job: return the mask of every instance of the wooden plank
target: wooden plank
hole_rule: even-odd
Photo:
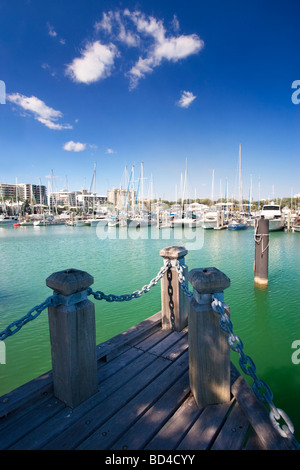
[[[179,443],[202,412],[203,408],[198,408],[192,395],[191,394],[165,424],[145,447],[145,450],[175,450]]]
[[[186,334],[184,337],[175,344],[165,351],[161,356],[171,361],[175,360],[188,349],[188,338]]]
[[[178,446],[176,450],[204,450],[209,449],[225,420],[228,412],[231,407],[233,402],[231,402],[215,405],[208,405],[204,410]]]
[[[132,449],[133,450],[142,450],[158,431],[166,422],[183,402],[190,392],[189,381],[189,374],[187,370],[173,385],[168,387],[164,394],[157,400],[137,422],[131,425],[130,429],[119,438],[110,448],[112,450]]]
[[[172,347],[176,346],[177,342],[182,339],[182,337],[186,336],[186,331],[182,332],[173,331],[171,334],[150,349],[149,350],[150,353],[157,355],[164,355],[165,352]]]
[[[238,403],[235,403],[234,407],[223,426],[220,432],[210,450],[241,450],[245,441],[249,428],[249,422]]]
[[[169,366],[156,376],[155,380],[145,381],[144,387],[139,390],[139,394],[133,397],[131,401],[128,400],[124,406],[119,408],[118,412],[110,417],[110,419],[103,420],[102,425],[99,419],[99,425],[93,434],[92,434],[76,448],[83,450],[89,450],[110,449],[112,444],[136,422],[168,389],[188,368],[188,353],[178,359],[175,363],[171,363],[165,359],[157,358],[166,362]],[[135,388],[141,380],[137,378]],[[126,393],[126,389],[123,387],[122,394]]]
[[[251,432],[247,441],[244,447],[244,450],[265,450],[264,445],[263,447],[262,443],[253,429],[251,429]]]
[[[106,398],[111,396],[114,392],[128,382],[134,382],[137,374],[144,370],[147,366],[155,361],[155,357],[151,355],[143,354],[136,349],[137,358],[133,365],[132,361],[127,367],[121,368],[118,372],[100,384],[98,393],[82,404],[73,410],[67,408],[65,412],[60,413],[26,436],[16,444],[13,448],[24,449],[38,449],[47,443],[50,439],[54,438],[79,420],[84,420],[86,413],[93,413],[92,410],[101,404]]]
[[[268,412],[261,401],[258,400],[253,391],[241,375],[232,386],[232,392],[239,403],[265,449],[272,450],[287,450],[293,448],[287,439],[282,438],[273,426],[270,420]]]
[[[169,363],[166,359],[152,357],[154,359],[149,366],[144,368],[143,370],[115,392],[110,394],[104,401],[94,408],[62,433],[55,439],[50,441],[47,445],[42,448],[47,449],[54,449],[59,450],[76,448],[83,440],[87,438],[99,428],[104,423],[108,420],[124,407],[131,400],[138,394],[144,390],[145,384],[150,383],[158,377],[163,377],[162,372],[169,367]],[[147,352],[143,355],[151,356]]]
[[[34,400],[44,393],[52,393],[53,389],[52,372],[50,371],[34,379],[12,391],[4,395],[0,399],[0,418],[7,415],[12,412],[23,406],[26,402]]]
[[[147,351],[154,347],[161,342],[161,341],[166,339],[172,332],[171,330],[162,330],[160,327],[159,329],[149,336],[141,341],[139,340],[138,342],[134,341],[135,342],[130,342],[131,346],[133,346],[146,352]]]
[[[136,325],[121,333],[101,344],[97,346],[96,350],[97,356],[97,360],[109,361],[121,352],[131,342],[135,340],[141,339],[156,330],[161,326],[161,312],[157,312],[157,313]]]
[[[7,449],[16,443],[30,432],[31,432],[46,422],[62,410],[65,410],[65,405],[60,401],[54,398],[48,399],[39,404],[37,403],[29,409],[25,408],[26,414],[18,415],[17,419],[12,419],[8,420],[9,425],[2,429],[0,445],[1,450]]]

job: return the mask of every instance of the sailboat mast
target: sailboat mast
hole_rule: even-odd
[[[144,207],[143,209],[144,199],[144,194],[143,190],[144,192],[143,181],[143,162],[141,162],[141,197],[142,201],[141,206],[141,211],[143,214]]]
[[[241,159],[241,143],[239,146],[239,195],[240,211],[242,210],[242,176]]]

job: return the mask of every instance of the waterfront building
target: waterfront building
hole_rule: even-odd
[[[30,204],[45,204],[47,199],[47,194],[46,187],[42,185],[28,184],[21,183],[13,184],[0,183],[0,200],[4,202],[8,200],[14,200],[18,199],[22,201],[28,200]]]
[[[107,191],[107,202],[112,204],[119,209],[122,209],[131,206],[135,203],[136,195],[136,191],[132,190],[128,190],[119,188],[114,188]]]

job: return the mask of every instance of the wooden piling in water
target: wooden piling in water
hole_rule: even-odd
[[[260,286],[268,286],[268,269],[269,235],[269,220],[262,217],[255,221],[255,250],[254,273],[254,283]]]
[[[59,306],[49,306],[48,310],[50,337],[53,374],[54,395],[68,406],[74,408],[98,391],[97,378],[96,340],[95,325],[95,308],[93,302],[87,299],[87,288],[94,282],[92,276],[85,272],[73,269],[53,273],[46,281],[47,286],[53,289],[59,295]]]
[[[189,279],[194,288],[193,296],[190,307],[189,322],[189,368],[190,386],[198,407],[203,407],[207,405],[224,403],[230,401],[230,348],[228,342],[228,334],[220,327],[218,314],[214,312],[211,305],[212,301],[212,294],[221,293],[230,285],[230,279],[223,273],[215,268],[207,268],[203,269],[192,269],[189,274]]]

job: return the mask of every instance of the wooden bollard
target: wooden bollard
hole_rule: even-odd
[[[211,308],[212,298],[212,294],[221,293],[230,285],[230,279],[223,273],[217,269],[213,268],[195,269],[191,270],[189,274],[189,280],[194,289],[190,308],[189,321],[189,367],[190,387],[198,407],[203,407],[210,404],[217,404],[230,401],[230,348],[228,342],[228,335],[221,327],[219,323],[219,315]]]
[[[166,260],[170,261],[172,265],[164,276],[161,281],[161,295],[162,317],[162,329],[172,329],[176,331],[180,331],[187,325],[190,301],[183,291],[180,284],[176,267],[177,260],[184,262],[184,258],[188,251],[183,247],[172,246],[163,248],[160,252],[160,255]],[[187,282],[187,276],[188,272],[187,267],[183,267],[183,274]]]
[[[268,264],[269,230],[269,220],[262,217],[255,221],[255,250],[254,273],[254,283],[261,286],[268,286]]]
[[[68,406],[74,408],[98,391],[97,376],[96,342],[95,323],[95,310],[93,302],[87,299],[87,289],[94,281],[92,276],[85,272],[73,269],[53,273],[46,281],[47,286],[53,289],[58,296],[56,306],[48,307],[52,363],[53,373],[54,395]]]

